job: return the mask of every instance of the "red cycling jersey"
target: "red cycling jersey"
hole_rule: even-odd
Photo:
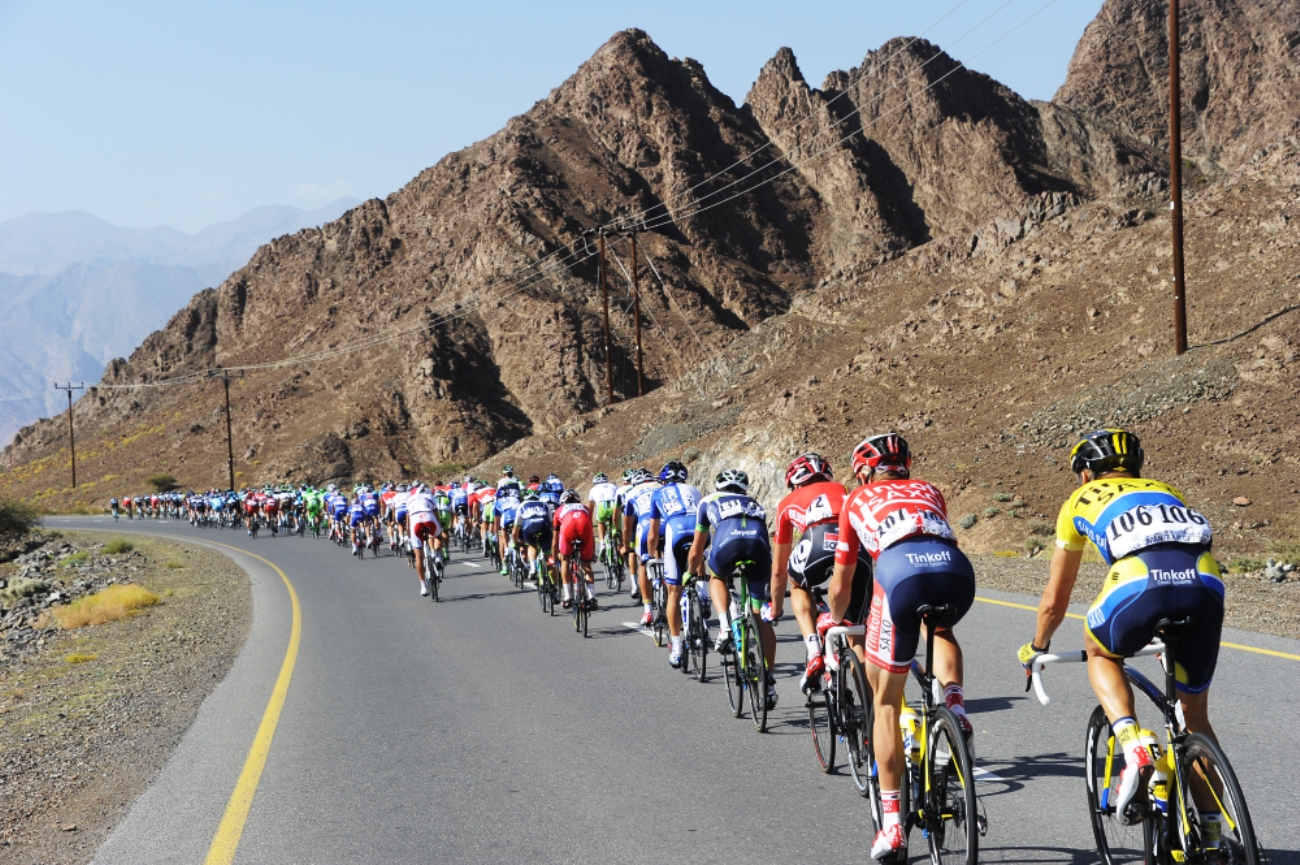
[[[850,495],[840,516],[836,563],[846,565],[856,562],[860,548],[865,548],[873,558],[878,558],[881,552],[906,538],[924,534],[954,540],[954,534],[947,520],[946,503],[939,489],[926,481],[904,479],[878,481],[860,487]]]
[[[803,533],[812,525],[839,519],[843,504],[849,493],[842,484],[831,481],[823,481],[796,488],[783,498],[777,508],[775,543],[780,544],[793,543],[795,532]]]

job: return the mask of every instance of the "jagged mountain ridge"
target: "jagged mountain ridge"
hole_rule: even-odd
[[[394,474],[446,461],[473,462],[525,434],[555,432],[602,401],[604,372],[591,261],[503,299],[504,288],[483,288],[491,279],[554,250],[589,227],[659,204],[687,205],[765,163],[773,174],[795,161],[799,168],[751,195],[641,235],[669,288],[642,279],[646,303],[675,350],[647,325],[648,373],[652,386],[683,381],[686,373],[756,323],[783,312],[828,276],[859,272],[923,241],[938,254],[971,243],[968,226],[1003,212],[1021,233],[1028,220],[1115,186],[1149,185],[1160,156],[1104,118],[1059,106],[1025,102],[987,77],[961,69],[920,41],[899,52],[896,42],[867,57],[880,71],[856,81],[853,72],[830,75],[820,92],[809,89],[788,52],[773,58],[741,109],[711,87],[697,63],[669,59],[640,31],[625,31],[609,42],[564,85],[496,135],[444,160],[383,201],[368,202],[321,230],[279,239],[217,290],[204,293],[105,377],[109,383],[155,380],[218,365],[251,364],[345,342],[461,304],[466,316],[436,328],[425,341],[381,345],[366,357],[260,374],[236,386],[238,459],[246,479]],[[123,459],[114,441],[148,429],[168,443],[140,473],[166,468],[200,486],[224,478],[224,444],[216,433],[219,390],[210,385],[100,394],[78,414],[104,433],[99,457],[106,469]],[[62,438],[56,423],[30,427],[4,455],[5,465],[55,465]],[[848,104],[888,119],[804,162],[797,152],[837,142]],[[9,488],[65,497],[43,469],[7,473]],[[768,142],[772,146],[712,186],[693,189],[707,177]],[[626,368],[629,328],[616,312],[615,369]],[[801,101],[816,112],[794,140],[783,136]],[[981,241],[999,246],[1001,223]],[[828,107],[837,88],[850,92]]]

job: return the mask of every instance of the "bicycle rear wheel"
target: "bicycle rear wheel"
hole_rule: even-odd
[[[538,579],[537,584],[537,591],[542,613],[547,615],[551,602],[551,597],[549,581],[542,579]]]
[[[742,642],[744,646],[744,683],[749,692],[748,696],[752,719],[758,732],[766,732],[768,713],[766,675],[761,633],[759,628],[757,615],[752,613],[742,619]]]
[[[1097,706],[1092,714],[1087,729],[1085,749],[1085,776],[1088,807],[1098,851],[1105,865],[1136,862],[1153,863],[1152,842],[1154,820],[1146,820],[1134,825],[1122,825],[1114,807],[1118,792],[1120,776],[1125,764],[1124,753],[1112,734],[1112,729],[1103,707]]]
[[[874,712],[871,694],[866,682],[865,672],[853,649],[848,646],[841,648],[838,696],[840,713],[839,728],[848,746],[848,761],[852,778],[859,795],[868,799],[876,826],[880,827],[879,787],[871,741]]]
[[[815,691],[808,695],[807,704],[809,724],[816,756],[822,773],[830,773],[834,767],[836,743],[836,731],[830,706],[830,698],[826,692]]]
[[[739,647],[735,647],[728,655],[723,655],[721,659],[730,707],[734,718],[739,718],[743,716],[745,696],[742,677],[743,673],[740,668],[740,654]]]
[[[1192,789],[1180,795],[1186,803],[1186,811],[1191,822],[1190,831],[1181,831],[1184,862],[1224,862],[1258,865],[1263,859],[1255,838],[1252,821],[1246,806],[1244,794],[1226,756],[1218,744],[1203,734],[1188,735],[1180,756],[1178,777]],[[1175,797],[1170,795],[1170,808],[1177,807]]]
[[[932,863],[966,863],[973,865],[978,860],[979,824],[972,763],[959,722],[948,708],[935,709],[926,746],[926,758],[931,785],[922,808],[925,818]]]
[[[661,567],[651,566],[653,586],[652,626],[655,645],[662,647],[665,643],[668,633],[666,607],[666,585],[663,580]]]
[[[694,586],[688,586],[684,590],[690,593],[688,608],[689,621],[685,633],[690,660],[690,671],[699,682],[704,682],[706,677],[708,646],[708,632],[699,598]]]

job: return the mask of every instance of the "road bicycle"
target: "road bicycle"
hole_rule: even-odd
[[[429,587],[430,599],[435,603],[440,601],[440,585],[443,579],[445,569],[443,563],[434,556],[432,550],[426,547],[424,551],[423,561],[426,583]]]
[[[574,539],[572,550],[568,558],[568,573],[571,584],[571,607],[575,631],[585,639],[588,635],[590,606],[586,596],[584,568],[581,558],[582,540]]]
[[[546,555],[542,552],[537,558],[536,587],[541,608],[544,614],[555,615],[556,598],[557,591],[553,577],[548,565]]]
[[[987,821],[979,813],[974,784],[974,762],[962,728],[953,712],[943,704],[942,689],[932,673],[935,627],[952,618],[956,610],[950,605],[923,604],[916,609],[926,634],[925,666],[913,661],[910,674],[920,686],[920,713],[911,712],[905,698],[899,724],[905,727],[903,738],[904,770],[900,801],[905,833],[918,827],[928,844],[932,863],[976,863],[980,838],[987,832]],[[883,826],[878,777],[869,782],[872,818],[878,832]],[[874,749],[870,737],[866,743],[868,765],[876,769]],[[874,710],[869,713],[874,724]]]
[[[607,588],[617,592],[621,591],[625,573],[625,564],[622,558],[618,553],[619,539],[618,533],[612,531],[607,534],[601,553],[601,560],[605,571]]]
[[[721,659],[730,707],[734,717],[742,717],[747,697],[754,726],[760,732],[766,731],[768,713],[767,696],[767,670],[761,635],[759,613],[753,609],[748,589],[748,573],[757,566],[754,562],[743,561],[736,564],[727,582],[730,596],[732,648],[722,654]],[[738,598],[735,585],[738,581],[740,588]]]
[[[652,586],[652,617],[650,626],[656,646],[662,647],[666,642],[669,632],[667,614],[667,588],[664,578],[664,567],[662,558],[653,558],[646,561],[647,572]]]
[[[823,773],[829,773],[834,769],[837,743],[844,742],[851,776],[858,793],[874,802],[879,800],[878,781],[869,744],[874,717],[871,691],[868,687],[864,667],[847,638],[865,636],[865,625],[831,627],[825,634],[822,649],[825,665],[822,682],[808,692],[806,704],[816,757]],[[827,588],[815,585],[811,590],[815,603],[822,608]]]
[[[701,684],[706,680],[709,637],[706,606],[699,594],[699,588],[708,583],[693,575],[688,573],[683,580],[682,625],[686,656],[683,660],[682,669],[683,673],[692,674]]]
[[[1177,649],[1181,639],[1197,627],[1194,617],[1158,620],[1154,630],[1157,639],[1132,657],[1157,655],[1165,675],[1164,690],[1126,663],[1124,669],[1127,680],[1153,703],[1162,715],[1166,735],[1164,748],[1154,741],[1149,744],[1156,767],[1148,786],[1148,799],[1131,807],[1126,826],[1114,806],[1125,761],[1103,707],[1096,706],[1089,721],[1085,741],[1085,769],[1089,814],[1098,848],[1106,865],[1123,862],[1167,863],[1240,863],[1254,865],[1267,861],[1256,840],[1243,791],[1225,754],[1216,741],[1201,733],[1186,732],[1176,692]],[[1030,680],[1042,705],[1051,702],[1041,683],[1041,672],[1048,663],[1086,662],[1086,651],[1040,655],[1033,661]]]

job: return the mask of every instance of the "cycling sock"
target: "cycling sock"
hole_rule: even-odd
[[[959,684],[953,683],[946,686],[944,690],[944,697],[946,706],[956,715],[960,718],[967,715],[964,703],[964,692],[963,687]]]
[[[719,624],[720,632],[725,633],[729,632],[730,620],[727,609],[720,609],[718,612]]]
[[[883,821],[882,829],[887,829],[891,826],[901,824],[901,790],[897,789],[891,790],[882,789],[880,792]]]
[[[566,582],[563,586],[563,600],[570,600],[571,596],[571,592],[569,584]]]
[[[584,583],[585,591],[585,595],[587,600],[593,600],[595,596],[594,594],[593,583]]]
[[[821,655],[821,642],[818,635],[815,633],[806,637],[806,645],[808,656],[808,660],[810,660]]]
[[[653,612],[653,603],[646,603],[642,606],[644,606],[644,613],[648,614]]]
[[[670,636],[671,646],[673,651],[680,650],[683,642],[683,637],[679,635],[680,636]]]
[[[1140,736],[1140,729],[1134,717],[1125,717],[1119,719],[1112,724],[1112,729],[1118,741],[1123,748],[1126,758],[1131,758],[1134,752],[1141,747]]]

